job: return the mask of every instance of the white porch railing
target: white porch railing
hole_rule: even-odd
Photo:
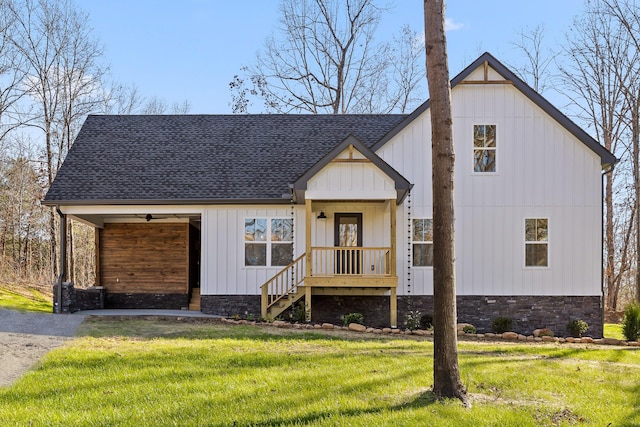
[[[390,261],[390,256],[391,248],[387,247],[311,247],[311,276],[391,276]]]

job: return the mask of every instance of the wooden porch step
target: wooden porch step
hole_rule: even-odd
[[[189,305],[189,310],[192,311],[200,311],[200,288],[193,288],[192,290],[192,294]]]

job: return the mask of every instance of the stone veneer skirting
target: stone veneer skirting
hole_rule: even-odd
[[[179,310],[189,305],[189,298],[188,294],[158,294],[136,293],[107,293],[105,297],[105,308],[130,309],[158,309]]]
[[[513,320],[511,331],[526,335],[531,335],[533,330],[546,327],[551,329],[557,337],[567,335],[567,325],[571,320],[581,319],[589,324],[589,330],[584,334],[596,338],[601,338],[603,331],[603,313],[601,305],[601,297],[597,296],[465,296],[457,296],[457,305],[458,323],[469,323],[474,325],[480,333],[492,332],[492,321],[498,317],[508,317]],[[411,310],[418,310],[422,313],[433,314],[433,296],[410,296]],[[409,297],[402,296],[398,298],[398,322],[405,321],[408,310]]]
[[[261,315],[261,295],[201,295],[200,300],[200,306],[203,313],[228,317],[238,315],[242,317],[246,317],[250,315],[257,318]]]

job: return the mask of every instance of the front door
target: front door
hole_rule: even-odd
[[[351,275],[362,274],[361,268],[362,227],[362,213],[335,213],[335,225],[334,238],[335,246],[339,247],[336,251],[336,274],[347,275]]]

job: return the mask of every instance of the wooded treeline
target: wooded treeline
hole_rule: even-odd
[[[88,113],[161,114],[166,112],[185,113],[189,110],[188,102],[169,106],[160,98],[146,99],[140,96],[136,88],[120,84],[112,78],[99,41],[91,32],[90,17],[70,0],[0,0],[0,283],[11,285],[29,285],[48,290],[58,273],[58,219],[55,210],[41,206],[40,202],[53,180]],[[68,229],[68,279],[82,287],[94,284],[94,234],[92,228],[74,222]]]
[[[71,0],[0,0],[0,187],[0,283],[37,285],[48,289],[58,273],[58,220],[56,211],[39,205],[87,114],[156,114],[189,112],[188,101],[169,105],[159,97],[144,99],[134,87],[120,84],[111,74],[100,43],[90,29],[90,18]],[[621,159],[614,169],[603,176],[605,189],[604,230],[604,278],[606,307],[618,310],[639,294],[640,281],[640,208],[640,11],[633,0],[589,0],[577,15],[562,44],[545,40],[544,26],[524,30],[511,41],[513,57],[499,58]],[[428,96],[426,91],[424,46],[418,31],[404,26],[386,40],[375,31],[389,9],[376,0],[281,0],[279,30],[269,37],[254,63],[243,67],[230,85],[230,107],[235,112],[298,112],[315,113],[408,112]],[[76,222],[68,229],[69,279],[81,287],[94,284],[94,230]]]

